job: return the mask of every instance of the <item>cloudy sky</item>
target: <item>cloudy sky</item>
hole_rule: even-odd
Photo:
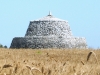
[[[49,11],[51,11],[53,15],[54,16],[58,18],[63,19],[68,21],[71,29],[74,36],[83,37],[85,37],[88,45],[88,47],[97,48],[99,47],[100,49],[100,0],[0,0],[0,43],[9,47],[11,43],[13,38],[16,37],[24,37],[27,29],[29,25],[30,20],[33,20],[44,17],[48,15]]]

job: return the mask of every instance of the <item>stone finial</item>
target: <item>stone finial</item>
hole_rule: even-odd
[[[49,15],[47,16],[52,16],[51,11],[49,11]]]

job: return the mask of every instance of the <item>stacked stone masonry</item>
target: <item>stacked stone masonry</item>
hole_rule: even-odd
[[[24,37],[17,37],[13,38],[10,48],[34,48],[32,49],[39,48],[87,48],[86,39],[83,37],[79,38],[81,37],[74,37],[72,34],[70,27],[68,23],[68,21],[63,20],[56,18],[51,15],[49,15],[45,17],[38,20],[32,21],[30,21],[30,23],[26,33]]]

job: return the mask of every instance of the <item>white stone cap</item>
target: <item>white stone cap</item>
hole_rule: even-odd
[[[64,21],[68,22],[68,21],[57,18],[52,15],[50,11],[49,14],[45,17],[35,20],[32,21]]]

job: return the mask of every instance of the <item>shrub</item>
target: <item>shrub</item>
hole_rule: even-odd
[[[0,46],[0,48],[7,48],[6,44],[4,47],[1,43]]]
[[[3,48],[3,46],[4,45],[0,44],[0,48]]]
[[[6,44],[4,47],[5,48],[7,48]]]

